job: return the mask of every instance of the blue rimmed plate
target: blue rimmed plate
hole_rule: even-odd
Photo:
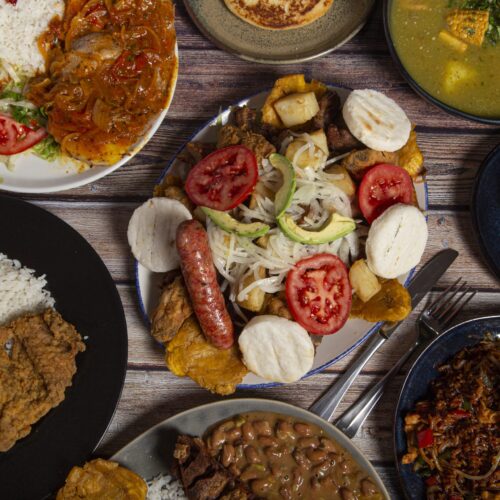
[[[359,319],[350,319],[342,329],[333,335],[325,336],[317,349],[313,367],[306,377],[313,375],[322,371],[345,356],[360,344],[369,338],[376,330],[379,325]],[[136,262],[136,285],[141,310],[146,324],[150,324],[150,317],[158,302],[163,275],[152,273]],[[196,141],[200,142],[215,143],[218,126],[221,122],[225,124],[228,120],[233,107],[247,105],[252,108],[260,110],[270,90],[266,90],[258,94],[234,104],[206,123],[188,142]],[[248,374],[239,388],[254,388],[271,387],[278,384],[267,382],[263,379],[253,374]],[[166,174],[170,173],[185,177],[185,165],[174,158],[167,166],[158,181],[160,183]],[[426,210],[428,206],[426,183],[416,183],[415,188],[419,204],[422,209]],[[343,103],[352,90],[336,85],[329,85],[329,89],[337,91]],[[400,277],[400,281],[405,284],[410,280],[413,270],[407,275]]]
[[[406,436],[404,430],[404,416],[414,408],[416,403],[427,396],[430,382],[439,376],[436,368],[464,348],[479,343],[487,334],[500,335],[500,316],[490,316],[471,320],[458,324],[436,338],[420,355],[413,365],[406,378],[401,391],[395,413],[394,426],[394,450],[396,465],[405,497],[412,500],[422,500],[426,498],[424,481],[412,470],[414,465],[403,465],[400,460],[406,452]]]

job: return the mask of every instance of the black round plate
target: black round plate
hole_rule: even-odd
[[[126,324],[122,304],[110,274],[98,255],[82,236],[59,218],[40,208],[17,199],[0,195],[0,252],[35,270],[37,275],[45,274],[49,289],[56,301],[55,307],[65,319],[74,325],[85,340],[86,351],[77,355],[77,371],[62,403],[52,410],[37,423],[27,437],[19,441],[8,451],[0,454],[0,497],[7,499],[38,500],[52,493],[62,486],[66,476],[73,465],[82,464],[97,445],[111,420],[122,389],[126,370],[128,346]]]
[[[414,408],[417,402],[425,398],[428,393],[430,382],[440,375],[436,368],[464,348],[479,343],[487,334],[500,335],[500,316],[491,316],[471,320],[458,324],[439,336],[421,353],[409,372],[404,382],[396,409],[394,423],[394,450],[397,470],[406,498],[413,500],[422,500],[426,498],[424,481],[413,470],[413,465],[401,465],[401,458],[406,452],[406,436],[404,430],[404,418],[407,413]]]
[[[486,157],[477,174],[473,191],[472,204],[472,217],[474,226],[484,258],[495,275],[500,279],[500,144]]]

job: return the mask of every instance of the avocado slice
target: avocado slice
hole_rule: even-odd
[[[350,218],[341,216],[337,213],[333,213],[328,220],[322,229],[316,231],[312,230],[306,230],[300,227],[295,223],[290,215],[286,214],[277,220],[280,228],[285,235],[292,240],[300,243],[312,245],[317,245],[333,241],[337,239],[345,236],[355,230],[356,224],[354,220]]]
[[[218,226],[226,232],[233,233],[243,237],[255,238],[263,236],[270,230],[270,226],[261,222],[247,223],[243,223],[238,221],[226,212],[215,210],[205,207],[201,207],[202,211]]]
[[[275,210],[276,218],[280,218],[290,206],[292,202],[292,199],[296,189],[296,176],[294,168],[291,162],[285,157],[279,154],[275,153],[270,155],[269,160],[272,166],[280,171],[283,177],[283,183],[281,187],[275,195]]]

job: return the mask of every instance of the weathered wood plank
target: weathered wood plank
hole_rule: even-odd
[[[84,236],[94,247],[101,256],[116,281],[133,281],[133,261],[128,249],[126,234],[129,219],[137,203],[125,203],[105,202],[95,203],[42,201],[37,203],[65,220]],[[494,289],[499,287],[499,283],[482,262],[472,229],[469,213],[430,210],[429,215],[429,240],[424,257],[424,261],[441,249],[449,247],[455,248],[461,254],[454,266],[454,272],[450,272],[443,282],[448,284],[454,274],[460,274],[477,287],[483,289]]]

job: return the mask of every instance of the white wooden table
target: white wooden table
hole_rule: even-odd
[[[111,175],[91,185],[70,191],[44,196],[20,196],[47,209],[67,221],[93,245],[108,267],[120,292],[128,323],[129,349],[128,371],[122,396],[108,430],[95,454],[107,457],[151,426],[183,410],[218,399],[186,379],[176,378],[166,370],[162,350],[152,339],[141,320],[134,286],[133,263],[126,240],[127,223],[135,207],[150,196],[156,179],[174,153],[204,121],[216,114],[219,109],[271,85],[277,76],[293,72],[304,72],[307,76],[356,88],[373,88],[386,92],[400,103],[417,127],[420,145],[424,152],[429,190],[429,221],[430,237],[424,260],[441,249],[451,247],[459,251],[460,256],[438,286],[438,291],[461,275],[480,292],[456,320],[461,320],[474,316],[498,313],[500,309],[500,285],[484,265],[472,231],[469,212],[469,203],[474,175],[482,159],[498,143],[500,130],[452,117],[426,103],[410,90],[397,70],[389,55],[384,38],[380,5],[365,29],[353,40],[331,55],[312,62],[284,67],[263,66],[242,61],[217,49],[202,37],[192,24],[181,2],[177,2],[177,28],[180,56],[180,74],[171,110],[157,134],[134,160]],[[403,376],[399,376],[354,440],[375,465],[395,499],[401,496],[393,460],[392,445],[393,410]],[[354,352],[322,374],[293,385],[258,391],[238,391],[233,397],[256,396],[284,401],[307,408],[349,364],[358,352]],[[376,354],[356,381],[339,410],[343,410],[366,388],[392,366],[410,343],[413,332],[413,322],[410,318],[393,339]]]

